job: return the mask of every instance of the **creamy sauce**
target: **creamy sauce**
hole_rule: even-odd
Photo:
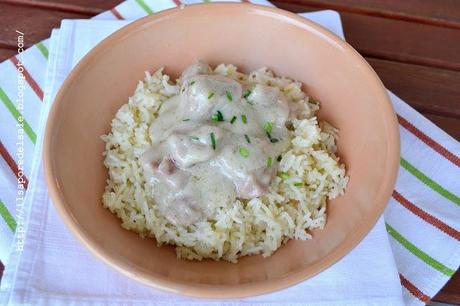
[[[211,70],[207,64],[200,61],[186,69],[181,76],[181,85],[180,94],[163,103],[158,117],[151,126],[149,131],[153,146],[145,152],[140,159],[147,183],[152,184],[155,202],[162,214],[172,223],[176,225],[187,226],[203,220],[217,207],[226,203],[233,203],[236,198],[249,199],[261,196],[268,191],[269,186],[277,172],[278,165],[277,158],[289,145],[289,130],[285,127],[296,108],[291,108],[284,95],[278,88],[258,84],[254,86],[246,87],[234,80],[223,76],[211,74]]]

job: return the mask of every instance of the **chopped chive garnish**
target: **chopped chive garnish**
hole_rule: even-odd
[[[303,185],[303,183],[301,182],[298,182],[294,183],[294,186],[298,187],[302,187]]]
[[[181,120],[185,122],[186,121],[190,121],[191,119],[190,118],[186,118],[186,119]]]
[[[281,155],[280,155],[277,157],[277,161],[280,162],[282,159]]]
[[[246,99],[246,102],[251,105],[255,105],[254,104],[252,101]]]
[[[263,127],[265,131],[269,134],[271,134],[273,127],[273,123],[271,122],[267,122],[263,125],[265,126]]]
[[[281,179],[285,180],[289,178],[290,177],[288,173],[283,172],[279,172],[278,175]]]
[[[195,141],[199,141],[199,137],[195,136],[190,136],[191,139]]]
[[[231,92],[227,91],[226,92],[226,96],[229,101],[233,101],[233,97]]]
[[[223,114],[219,111],[216,112],[216,113],[212,115],[212,120],[215,121],[224,121],[224,119]]]
[[[272,157],[268,157],[267,160],[267,167],[271,167],[272,163]]]
[[[249,136],[246,134],[244,136],[247,142],[250,143],[251,143]]]
[[[194,85],[195,83],[195,81],[192,81],[190,84],[190,86]]]
[[[252,93],[252,90],[249,90],[249,88],[243,96],[243,98],[247,99]]]
[[[236,121],[237,117],[235,116],[233,116],[230,122],[232,124]]]
[[[210,134],[210,135],[212,146],[213,149],[216,150],[216,142],[215,135],[212,131]]]
[[[208,99],[210,99],[216,94],[214,92],[210,92],[208,96]]]
[[[266,122],[263,127],[265,131],[267,136],[270,140],[271,143],[275,143],[279,141],[278,139],[274,138],[272,138],[271,133],[273,129],[273,123],[271,122]]]
[[[246,115],[242,115],[241,118],[243,123],[246,124],[247,124],[247,119]]]
[[[247,157],[249,156],[249,152],[246,148],[242,147],[239,150],[239,152],[241,156],[246,158]]]
[[[183,88],[182,88],[181,92],[183,93],[185,91],[185,87]]]

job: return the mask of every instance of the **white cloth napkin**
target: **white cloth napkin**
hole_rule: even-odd
[[[22,252],[13,251],[1,285],[0,303],[40,305],[60,305],[66,303],[92,305],[106,304],[115,305],[147,304],[182,305],[253,305],[403,305],[401,288],[397,271],[382,217],[368,236],[355,249],[336,264],[313,278],[290,288],[274,293],[251,298],[224,301],[193,299],[148,288],[119,274],[96,259],[77,242],[60,220],[48,196],[41,167],[31,181],[27,202],[31,209],[29,223],[26,234],[26,243]],[[45,91],[46,113],[60,85],[75,64],[100,40],[128,22],[122,21],[79,21],[64,20],[59,31],[53,31]],[[304,15],[343,37],[339,15],[334,12],[326,11]],[[41,147],[41,132],[38,141]],[[40,164],[40,155],[35,157]]]
[[[442,287],[458,268],[460,261],[460,144],[394,95],[389,93],[399,118],[401,138],[401,167],[393,195],[385,212],[385,224],[400,278],[404,302],[409,305],[421,305],[427,303]],[[55,70],[47,75],[54,76],[58,64],[54,59],[48,63],[50,39],[36,44],[21,54],[0,64],[0,174],[0,258],[7,266],[6,275],[0,287],[0,301],[10,298],[15,278],[28,277],[30,265],[25,265],[25,269],[17,270],[21,252],[17,250],[24,235],[24,228],[28,225],[24,216],[30,216],[30,207],[37,200],[40,204],[47,195],[33,183],[26,194],[28,206],[23,207],[17,183],[18,167],[22,166],[25,176],[34,182],[38,177],[41,159],[37,158],[41,150],[41,135],[43,123],[48,113],[50,102],[50,84],[46,77],[47,68]],[[132,20],[180,4],[215,1],[211,0],[128,0],[93,18],[106,20],[127,19]],[[40,210],[31,222],[40,233],[36,234],[31,230],[27,230],[27,241],[35,239],[48,239],[43,232],[47,227],[42,219],[34,220],[44,216]],[[15,125],[24,117],[24,159],[18,156],[18,136],[11,132],[20,129]],[[27,76],[20,93],[18,73],[19,67],[15,64],[19,59]],[[32,281],[25,285],[15,287],[16,296],[21,289],[26,296],[35,296],[28,290],[24,290]],[[45,85],[47,81],[48,102],[42,103],[42,89]],[[66,56],[74,53],[71,49],[59,62],[67,65],[72,62]],[[244,0],[256,4],[272,5],[264,0]],[[19,95],[23,94],[26,106],[20,108]],[[55,248],[65,248],[63,241],[52,243]],[[28,297],[21,297],[14,301],[29,301]],[[47,299],[37,299],[45,304],[52,303]],[[64,67],[56,72],[66,75]],[[341,28],[340,23],[336,23],[337,28]],[[7,259],[11,254],[11,264]],[[362,271],[369,268],[361,266]],[[80,299],[80,304],[87,300]]]

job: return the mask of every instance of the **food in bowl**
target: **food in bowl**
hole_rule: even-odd
[[[342,194],[348,182],[344,165],[335,154],[338,130],[326,122],[319,121],[315,115],[320,106],[318,101],[310,98],[301,90],[301,84],[286,77],[275,76],[270,70],[263,68],[247,74],[241,73],[233,65],[221,64],[213,69],[205,62],[199,61],[185,69],[175,84],[161,68],[152,75],[147,72],[144,82],[140,81],[133,96],[118,111],[111,124],[111,132],[101,137],[106,143],[104,154],[109,175],[103,198],[103,205],[120,218],[124,228],[137,232],[143,237],[154,237],[159,244],[175,244],[177,257],[192,260],[207,258],[236,262],[239,257],[254,254],[270,255],[290,239],[311,240],[310,230],[326,226],[326,201]]]

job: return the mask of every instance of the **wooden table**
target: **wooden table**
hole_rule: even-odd
[[[302,12],[326,9],[332,9],[340,12],[347,41],[363,55],[376,71],[386,86],[420,112],[455,138],[460,140],[460,0],[279,0],[271,1],[281,8],[296,12]],[[62,18],[88,18],[112,7],[122,1],[116,0],[0,0],[0,62],[16,54],[16,28],[25,33],[25,44],[29,46],[49,36],[52,28],[58,26]],[[433,300],[435,301],[460,304],[460,271],[455,275]],[[4,267],[0,264],[0,277]]]

